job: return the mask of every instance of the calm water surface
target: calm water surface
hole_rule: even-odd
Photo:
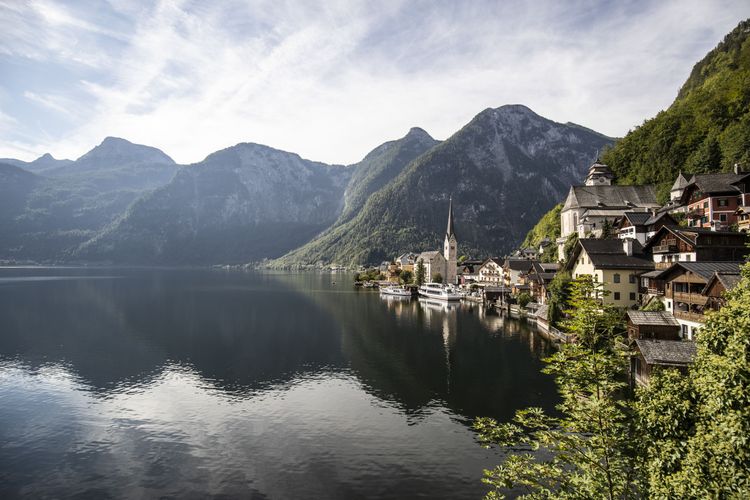
[[[172,270],[0,268],[0,498],[41,497],[128,498],[160,497],[203,498],[211,496],[254,498],[475,498],[483,496],[482,469],[497,462],[502,451],[481,449],[469,425],[474,416],[485,415],[508,420],[515,410],[532,404],[551,409],[556,401],[553,382],[539,371],[549,347],[522,323],[504,319],[477,306],[446,307],[413,300],[381,299],[376,292],[353,289],[349,275],[224,272],[208,270]]]

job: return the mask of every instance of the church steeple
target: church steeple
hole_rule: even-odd
[[[457,240],[454,231],[454,222],[452,204],[452,195],[449,202],[448,220],[446,232],[444,240],[443,255],[445,259],[446,268],[444,276],[447,283],[454,284],[456,280],[457,266]]]
[[[455,237],[453,229],[453,220],[452,199],[452,195],[449,199],[449,207],[448,220],[446,234],[446,238],[449,239],[452,237]]]

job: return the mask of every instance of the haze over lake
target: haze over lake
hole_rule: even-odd
[[[0,496],[172,497],[238,496],[254,498],[475,498],[483,495],[482,469],[499,462],[499,451],[481,449],[469,425],[480,414],[508,421],[516,409],[534,405],[551,409],[557,400],[551,379],[541,373],[541,357],[551,349],[525,325],[471,305],[448,306],[381,298],[377,293],[353,288],[348,274],[245,273],[236,271],[51,268],[2,268],[0,278]]]

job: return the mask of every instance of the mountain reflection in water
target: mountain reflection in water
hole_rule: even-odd
[[[480,449],[468,424],[477,415],[490,415],[507,421],[518,408],[533,405],[552,408],[556,401],[553,383],[540,370],[549,346],[524,324],[506,319],[478,305],[453,305],[380,297],[377,292],[353,289],[348,275],[231,272],[202,270],[82,269],[0,269],[0,495],[5,498],[19,496],[182,496],[226,495],[264,498],[400,498],[420,495],[432,498],[475,498],[482,495],[481,470],[497,461],[496,452]]]

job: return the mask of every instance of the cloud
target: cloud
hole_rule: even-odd
[[[155,4],[114,2],[95,16],[87,6],[35,3],[22,15],[9,16],[19,23],[0,44],[8,58],[53,61],[79,77],[70,89],[56,87],[54,72],[40,88],[3,89],[11,96],[14,92],[61,112],[77,102],[78,113],[49,140],[28,141],[27,149],[75,158],[110,134],[162,148],[180,162],[198,161],[213,151],[244,141],[263,143],[322,161],[345,163],[357,161],[378,144],[404,134],[412,126],[421,126],[440,139],[452,134],[484,108],[519,102],[554,120],[575,122],[617,137],[670,104],[693,65],[750,11],[750,6],[740,1],[690,2],[521,2],[334,2],[251,1],[213,3],[164,0]],[[26,127],[24,138],[33,137],[34,127],[21,108],[12,116]]]

